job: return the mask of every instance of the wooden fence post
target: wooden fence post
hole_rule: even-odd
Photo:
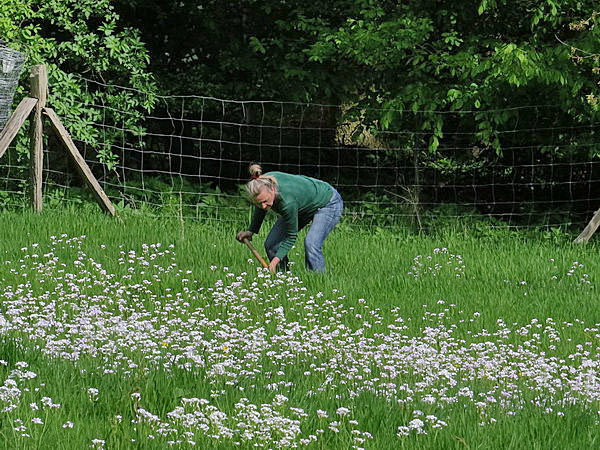
[[[31,119],[31,145],[30,150],[31,172],[31,189],[32,205],[35,212],[42,212],[42,182],[43,160],[43,125],[42,112],[47,100],[48,90],[48,79],[46,66],[42,65],[37,65],[32,68],[30,79],[30,96],[38,100],[35,106]]]
[[[0,159],[12,142],[21,127],[29,116],[34,107],[37,102],[37,99],[29,97],[25,97],[19,104],[0,133]]]
[[[43,112],[48,116],[51,125],[57,136],[63,144],[68,154],[75,164],[77,169],[92,192],[100,206],[107,214],[114,216],[116,212],[114,207],[96,179],[86,162],[79,152],[71,137],[55,112],[50,108],[46,107]]]
[[[588,242],[591,237],[598,228],[600,224],[600,209],[597,210],[592,218],[584,229],[580,234],[574,241],[574,243],[584,243]]]
[[[86,162],[77,149],[72,139],[60,119],[52,109],[46,107],[48,92],[48,78],[46,66],[38,65],[32,68],[30,75],[30,96],[23,99],[0,132],[0,158],[4,153],[29,115],[31,119],[31,142],[30,146],[31,174],[31,194],[33,210],[38,213],[42,211],[43,203],[42,194],[43,160],[43,113],[48,117],[54,130],[66,149],[69,156],[73,161],[102,209],[111,216],[117,214],[114,207],[94,176]]]

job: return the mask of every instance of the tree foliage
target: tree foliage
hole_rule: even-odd
[[[303,0],[247,0],[235,2],[178,0],[0,0],[0,34],[27,53],[31,64],[45,61],[50,67],[53,107],[67,119],[77,137],[93,143],[100,129],[87,125],[105,120],[91,104],[109,105],[115,120],[136,135],[144,134],[137,123],[139,111],[153,104],[155,88],[149,70],[155,75],[160,94],[193,94],[238,99],[268,99],[343,105],[344,117],[376,137],[393,152],[409,155],[438,173],[455,175],[454,181],[497,174],[494,163],[505,157],[504,167],[542,155],[581,161],[600,155],[593,129],[580,126],[576,131],[571,125],[589,123],[600,111],[598,96],[599,48],[597,4],[592,0],[477,0],[416,0],[408,3],[389,0],[334,0],[310,2]],[[85,90],[78,76],[135,87],[142,92],[97,88]],[[571,128],[556,146],[550,133],[531,135],[509,133],[518,126],[520,130]],[[99,149],[100,158],[112,165],[116,160],[109,149]],[[385,152],[372,153],[381,167],[387,163]],[[202,106],[191,101],[185,112],[193,115]],[[541,175],[540,185],[546,184],[553,173]],[[327,117],[333,130],[340,117]]]
[[[109,0],[0,0],[0,36],[12,47],[27,54],[28,65],[45,64],[49,72],[49,104],[65,121],[74,137],[93,145],[99,141],[100,129],[91,125],[104,121],[103,111],[93,105],[106,105],[118,121],[123,122],[125,128],[136,129],[139,112],[152,106],[155,90],[153,79],[148,70],[149,56],[136,30],[122,25],[118,14]],[[117,160],[110,147],[97,147],[98,158],[112,168]],[[139,90],[141,94],[131,91],[112,92],[101,85],[108,83],[125,84]],[[82,77],[101,83],[89,85],[82,81]],[[26,72],[20,88],[21,93],[26,90]],[[25,155],[23,138],[20,142],[21,153]],[[103,140],[111,140],[110,132]]]
[[[139,28],[152,56],[152,64],[163,91],[175,94],[199,94],[241,99],[271,98],[303,101],[334,99],[339,79],[345,73],[345,69],[310,61],[309,49],[317,39],[320,32],[343,24],[347,13],[353,10],[354,1],[307,2],[303,0],[247,0],[235,2],[208,0],[200,2],[189,0],[172,1],[154,0],[117,0],[117,9],[128,22]]]
[[[594,74],[596,80],[600,80],[600,11],[595,11],[588,17],[574,22],[569,25],[571,29],[579,32],[578,39],[572,41],[570,47],[571,56],[575,63]],[[600,111],[600,81],[597,81],[596,86],[586,95],[586,99],[595,112]]]
[[[118,11],[140,30],[150,50],[161,91],[169,93],[210,95],[224,98],[290,100],[342,105],[346,120],[359,124],[356,134],[367,132],[390,150],[369,155],[379,166],[426,166],[429,175],[464,185],[493,177],[505,187],[517,176],[514,167],[541,164],[534,183],[542,189],[554,185],[558,173],[544,169],[559,161],[586,161],[600,154],[594,129],[586,126],[597,117],[598,47],[596,1],[588,0],[478,0],[419,0],[408,2],[385,0],[337,0],[310,2],[302,0],[248,0],[241,2],[194,1],[118,0]],[[570,187],[578,181],[597,177],[583,170],[565,175]],[[532,195],[507,191],[494,196],[507,195],[506,205],[514,195]],[[330,124],[333,129],[341,119],[335,116]],[[557,196],[551,189],[538,195]],[[405,154],[403,163],[397,162],[399,152]],[[573,56],[579,56],[581,65],[573,64]]]
[[[360,108],[377,106],[389,111],[377,118],[384,129],[401,125],[401,118],[394,110],[431,111],[482,110],[472,127],[478,130],[479,145],[501,149],[495,130],[512,120],[511,114],[484,114],[483,111],[497,110],[524,105],[557,103],[567,115],[584,114],[582,94],[591,88],[593,80],[570,63],[568,48],[556,36],[561,34],[566,41],[570,38],[568,25],[577,11],[593,11],[594,2],[574,1],[515,2],[486,0],[477,5],[467,1],[421,1],[401,4],[372,0],[367,8],[348,18],[343,26],[322,34],[309,50],[313,61],[342,65],[356,75],[345,88],[346,97]],[[424,114],[423,125],[431,134],[429,148],[435,151],[443,134],[445,125],[440,117]]]
[[[572,22],[592,16],[596,3],[590,0],[553,0],[513,2],[506,0],[481,0],[478,4],[465,0],[420,0],[413,2],[395,2],[387,0],[339,0],[315,2],[296,0],[246,1],[242,2],[134,0],[117,2],[120,12],[141,31],[150,48],[154,67],[163,91],[171,93],[196,93],[234,98],[270,98],[354,105],[357,116],[367,109],[383,111],[365,121],[385,129],[402,127],[402,121],[396,110],[428,111],[461,110],[486,111],[541,103],[557,103],[568,117],[580,117],[588,113],[582,101],[595,87],[595,78],[571,64],[568,41],[582,38],[568,26]],[[500,151],[501,145],[494,130],[511,121],[511,114],[481,114],[471,126],[477,130],[478,144]],[[422,118],[424,129],[432,132],[427,146],[434,151],[439,145],[445,126],[440,116],[424,114]],[[597,40],[596,31],[588,27],[587,44]]]

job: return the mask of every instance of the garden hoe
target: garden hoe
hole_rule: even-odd
[[[262,267],[266,268],[270,267],[260,254],[255,248],[247,237],[243,241],[250,250],[257,260],[261,263]]]

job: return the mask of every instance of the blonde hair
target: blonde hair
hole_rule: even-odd
[[[251,164],[249,167],[249,172],[252,178],[245,186],[248,195],[253,201],[260,192],[264,189],[268,189],[273,192],[277,184],[277,181],[275,177],[271,175],[262,175],[262,167],[258,164]]]

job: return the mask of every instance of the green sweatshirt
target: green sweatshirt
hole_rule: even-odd
[[[294,175],[281,172],[269,172],[265,174],[273,176],[277,181],[277,196],[271,209],[281,216],[284,221],[286,237],[280,244],[275,256],[281,259],[285,257],[296,241],[298,232],[299,217],[310,217],[315,214],[317,210],[328,204],[333,194],[333,188],[326,182],[306,176]],[[266,215],[266,211],[257,206],[254,211],[249,231],[257,234]]]

